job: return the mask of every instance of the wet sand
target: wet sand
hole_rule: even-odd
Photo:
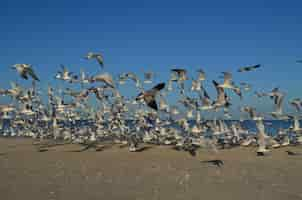
[[[31,139],[10,139],[0,138],[0,191],[1,199],[13,200],[18,199],[43,200],[47,199],[70,200],[92,200],[96,199],[101,200],[121,199],[126,200],[161,199],[165,200],[214,199],[234,200],[239,199],[281,199],[302,199],[302,191],[301,187],[302,177],[302,156],[288,156],[284,151],[289,149],[298,152],[302,152],[302,147],[288,147],[274,150],[271,155],[264,157],[255,156],[256,148],[237,148],[229,150],[223,150],[215,153],[204,150],[199,150],[196,157],[191,157],[187,152],[178,152],[167,147],[154,147],[142,152],[129,152],[116,146],[98,152],[91,150],[80,152],[70,152],[81,148],[76,145],[67,145],[54,147],[45,152],[38,152]],[[220,167],[200,162],[211,159],[220,159],[224,161],[224,166]]]

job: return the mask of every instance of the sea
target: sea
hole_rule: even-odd
[[[292,127],[293,121],[291,120],[264,120],[265,130],[267,135],[272,136],[276,135],[277,134],[279,129],[286,129],[290,128],[291,125]],[[251,120],[238,121],[236,120],[225,120],[225,124],[229,125],[233,123],[240,123],[243,128],[248,130],[251,133],[257,133],[257,130],[255,121]],[[70,127],[74,126],[76,127],[93,126],[93,123],[86,120],[79,120],[74,123],[66,122],[60,122],[58,123],[62,125],[60,126]],[[0,126],[0,134],[10,130],[10,120],[8,119],[3,119],[2,122],[2,126]],[[128,120],[127,124],[131,127],[135,126],[135,125],[134,121]],[[189,121],[189,123],[192,127],[195,123],[195,121]],[[175,124],[171,124],[175,128],[179,127]]]

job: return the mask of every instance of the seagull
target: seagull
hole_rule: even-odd
[[[136,101],[143,100],[144,100],[147,105],[151,108],[157,111],[158,109],[158,107],[155,99],[158,92],[164,88],[165,87],[165,83],[159,83],[151,89],[147,91],[141,93],[136,97]]]
[[[289,118],[293,120],[293,125],[288,129],[290,130],[297,134],[301,134],[302,132],[302,128],[300,127],[300,123],[299,119],[300,120],[298,116],[289,116]]]
[[[229,101],[228,97],[225,93],[224,89],[221,87],[219,87],[219,84],[214,80],[213,79],[213,83],[215,87],[217,93],[217,97],[216,101],[214,101],[212,105],[216,108],[221,107],[229,107],[231,105]]]
[[[258,68],[260,68],[261,65],[259,64],[255,65],[249,66],[239,68],[238,71],[239,72],[243,72],[252,71]]]
[[[73,97],[78,101],[84,100],[88,98],[87,97],[89,96],[89,90],[83,90],[79,92],[71,90],[70,88],[66,88],[66,91],[64,93]]]
[[[302,106],[302,102],[300,98],[296,98],[290,101],[290,105],[294,107],[298,113],[300,111]]]
[[[73,72],[69,72],[67,68],[66,66],[65,68],[65,66],[61,64],[60,66],[62,70],[63,71],[58,71],[58,72],[55,77],[57,79],[65,81],[73,82],[73,80],[77,79],[77,76],[72,76]]]
[[[234,85],[234,83],[232,81],[232,74],[228,72],[222,72],[224,76],[224,80],[223,84],[220,84],[217,86],[223,88],[228,89],[232,89],[242,100],[242,94],[240,88]]]
[[[267,136],[265,132],[265,128],[263,122],[263,120],[259,120],[257,121],[256,122],[256,126],[258,130],[257,140],[258,144],[259,148],[258,146],[257,154],[261,156],[266,154],[265,153],[269,152],[270,151],[266,149],[267,143],[266,139],[270,136]]]
[[[169,106],[166,101],[163,95],[160,94],[159,105],[159,110],[160,110],[164,111],[169,112]]]
[[[243,107],[239,110],[242,112],[247,112],[252,120],[256,121],[258,120],[262,120],[262,116],[261,118],[256,112],[256,109],[255,108],[248,106],[244,106],[246,107]]]
[[[39,81],[40,81],[36,74],[35,73],[32,67],[32,65],[28,64],[16,64],[11,67],[16,70],[17,70],[17,71],[22,78],[28,80],[28,76],[31,76],[34,80]]]
[[[88,89],[89,92],[93,92],[98,100],[101,101],[102,101],[106,98],[104,94],[104,88],[100,87],[92,87]]]
[[[192,91],[201,91],[202,87],[201,81],[197,80],[192,80],[191,92]]]
[[[188,80],[187,73],[188,72],[184,69],[171,69],[171,70],[174,74],[175,72],[177,76],[177,80],[180,81],[184,81]]]
[[[136,75],[136,74],[129,72],[125,74],[124,73],[125,78],[131,79],[131,80],[135,82],[137,88],[141,90],[143,89],[141,82],[137,76]]]
[[[0,105],[0,113],[4,113],[4,115],[8,115],[6,114],[15,110],[15,107],[13,105],[9,104],[10,105]]]
[[[270,113],[274,118],[281,119],[288,119],[288,117],[287,116],[283,116],[283,110],[282,105],[284,98],[285,94],[281,92],[280,92],[279,88],[274,88],[271,92],[260,94],[263,96],[268,96],[272,99],[273,99],[275,107],[275,111],[271,113]]]
[[[213,103],[212,103],[210,98],[207,92],[205,91],[207,90],[203,90],[203,96],[204,97],[200,96],[200,101],[201,99],[202,104],[199,108],[198,106],[198,109],[203,110],[210,110],[214,108]]]
[[[202,69],[198,69],[200,70],[197,70],[198,74],[198,80],[201,81],[205,81],[206,80],[206,76],[204,71]]]
[[[108,86],[112,88],[115,88],[114,83],[112,76],[108,73],[105,73],[101,74],[91,77],[90,81],[91,83],[98,82],[102,82],[106,84]]]
[[[98,53],[89,52],[84,58],[88,60],[95,59],[96,59],[99,64],[100,64],[101,68],[104,68],[104,60],[102,54]]]
[[[283,102],[284,96],[285,95],[281,93],[277,93],[274,97],[274,103],[276,106],[276,110],[273,112],[272,113],[273,116],[279,116],[283,114],[282,104]]]
[[[17,99],[18,98],[21,96],[22,96],[23,92],[24,89],[21,86],[14,82],[11,82],[10,85],[11,85],[11,89],[6,90],[5,89],[4,94],[9,95],[12,97]]]

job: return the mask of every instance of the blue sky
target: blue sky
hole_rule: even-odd
[[[2,0],[0,8],[0,66],[1,72],[0,87],[7,88],[9,80],[17,81],[22,84],[29,84],[20,80],[8,66],[17,63],[32,63],[42,82],[40,87],[46,87],[48,83],[59,84],[52,79],[54,74],[59,68],[59,64],[64,64],[72,70],[77,72],[81,68],[85,68],[91,75],[100,71],[99,66],[94,62],[88,62],[82,58],[89,50],[104,53],[106,71],[115,74],[121,72],[132,71],[140,74],[144,71],[151,70],[156,71],[158,75],[157,81],[167,79],[171,68],[177,66],[188,69],[193,77],[196,70],[201,67],[207,72],[209,78],[208,87],[212,87],[210,80],[218,78],[220,72],[225,71],[234,72],[234,82],[244,81],[249,82],[256,88],[266,91],[278,86],[287,93],[288,98],[297,97],[302,97],[300,90],[302,66],[294,62],[302,57],[301,47],[302,23],[301,1],[294,0],[290,1],[268,0],[241,1],[237,0],[223,1],[161,1],[157,0],[149,1],[140,0],[130,1],[56,1],[18,0],[12,1]],[[238,67],[258,63],[264,66],[257,72],[253,72],[242,75],[235,72]],[[244,103],[252,103],[264,110],[269,104],[256,102],[254,98],[247,96]],[[134,95],[130,87],[125,87],[126,91]],[[215,92],[210,88],[210,93],[215,96]],[[234,102],[239,101],[234,95]]]

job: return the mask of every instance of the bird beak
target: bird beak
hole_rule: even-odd
[[[15,69],[17,67],[15,65],[11,65],[11,69]]]

